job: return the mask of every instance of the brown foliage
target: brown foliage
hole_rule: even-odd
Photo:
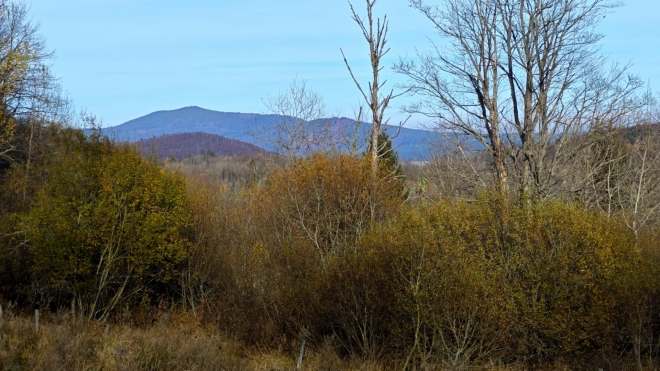
[[[604,355],[633,347],[642,364],[654,363],[659,343],[656,299],[658,275],[657,239],[641,234],[636,238],[624,223],[580,207],[556,202],[542,202],[530,207],[484,195],[476,202],[437,201],[409,207],[401,213],[400,189],[384,181],[374,186],[371,182],[369,162],[345,157],[316,156],[269,172],[264,184],[237,192],[200,181],[190,190],[195,196],[193,215],[198,258],[193,258],[192,272],[206,272],[202,281],[208,291],[203,301],[214,315],[214,322],[244,341],[294,352],[304,338],[312,348],[322,346],[329,337],[340,355],[370,360],[388,359],[405,368],[423,367],[461,369],[493,362],[527,367],[566,363],[578,367],[618,361]],[[372,189],[386,190],[374,200]]]
[[[399,180],[383,171],[375,182],[370,171],[370,162],[365,159],[356,159],[347,155],[327,156],[317,154],[306,160],[301,161],[283,169],[274,171],[268,176],[266,186],[259,190],[256,196],[260,201],[260,215],[269,214],[272,224],[272,231],[281,240],[302,240],[314,247],[323,261],[326,254],[343,250],[353,246],[359,237],[371,223],[385,220],[394,214],[401,204],[402,191]]]
[[[166,284],[174,299],[181,298],[182,309],[208,326],[243,343],[275,352],[236,361],[248,369],[293,367],[293,360],[303,338],[313,355],[309,364],[320,369],[326,359],[337,368],[361,367],[419,369],[465,369],[477,366],[535,368],[563,365],[574,367],[608,368],[624,359],[645,367],[657,364],[660,346],[660,300],[660,258],[657,233],[642,228],[636,237],[623,222],[579,207],[550,201],[528,206],[484,195],[473,203],[442,200],[403,206],[401,183],[383,172],[375,183],[368,160],[341,156],[316,155],[270,171],[261,182],[249,182],[243,187],[219,183],[202,173],[188,175],[185,207],[190,217],[186,268]],[[150,352],[134,354],[140,365],[176,365],[209,351],[198,342],[188,347],[151,332],[135,344]],[[136,319],[139,311],[134,311],[132,322],[147,325],[156,319],[145,314],[143,320]],[[189,333],[182,329],[184,335],[212,341],[207,333]],[[623,354],[625,358],[615,359],[610,354]],[[204,362],[219,362],[203,355]],[[138,308],[149,310],[148,301]],[[122,336],[133,336],[128,328]]]

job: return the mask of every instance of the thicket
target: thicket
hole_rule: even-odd
[[[107,319],[117,308],[137,306],[144,299],[150,307],[152,298],[167,298],[187,256],[189,243],[183,234],[189,223],[189,212],[186,204],[184,179],[177,174],[165,172],[158,164],[146,160],[133,148],[125,144],[117,144],[97,134],[87,135],[81,130],[51,126],[43,142],[45,154],[33,160],[30,166],[18,163],[4,175],[2,228],[0,276],[3,282],[0,294],[10,300],[34,306],[55,309],[66,307],[90,318]]]
[[[316,156],[272,171],[262,184],[236,193],[207,181],[195,180],[191,192],[198,197],[192,212],[197,239],[192,272],[206,272],[193,287],[205,287],[198,294],[212,319],[246,343],[295,347],[303,338],[317,347],[330,339],[344,356],[389,360],[401,367],[431,366],[461,368],[477,364],[510,364],[541,365],[563,363],[587,366],[614,364],[620,354],[645,365],[657,364],[658,339],[658,239],[651,228],[636,236],[622,218],[557,201],[543,201],[531,206],[485,194],[475,202],[448,199],[404,205],[396,180],[383,173],[378,192],[372,188],[368,163],[346,156]]]
[[[339,357],[380,363],[386,368],[464,369],[476,366],[542,368],[560,364],[578,368],[657,367],[660,353],[660,239],[655,228],[630,229],[626,217],[588,209],[579,204],[548,200],[529,204],[485,193],[472,202],[440,197],[415,199],[406,196],[398,166],[384,162],[375,179],[368,159],[342,155],[314,155],[294,162],[265,165],[264,175],[237,185],[194,170],[183,176],[141,156],[136,148],[75,129],[53,126],[44,128],[28,167],[26,159],[18,161],[2,174],[2,213],[0,217],[0,303],[24,310],[35,308],[114,323],[148,326],[159,314],[180,310],[243,344],[294,355],[304,339],[312,352],[331,348]]]
[[[368,229],[350,249],[327,250],[325,256],[319,256],[312,240],[281,237],[270,230],[272,219],[246,216],[252,231],[263,231],[255,237],[248,235],[225,245],[230,248],[216,272],[222,272],[222,290],[217,290],[211,311],[226,329],[248,343],[287,344],[305,339],[316,347],[331,339],[343,355],[392,361],[398,367],[434,366],[460,369],[479,364],[520,364],[535,366],[560,363],[600,367],[620,360],[614,354],[623,354],[656,365],[658,344],[658,260],[657,239],[650,235],[636,238],[624,223],[574,205],[551,202],[523,208],[517,204],[485,196],[476,203],[449,201],[409,207]],[[297,228],[296,221],[288,218],[289,233]],[[219,239],[235,226],[219,230]],[[285,230],[286,222],[278,227]]]

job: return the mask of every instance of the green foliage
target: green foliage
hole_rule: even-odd
[[[405,177],[401,165],[399,164],[398,155],[393,148],[391,139],[386,132],[381,132],[378,137],[378,155],[379,163],[385,172],[405,182]]]
[[[189,220],[186,204],[184,182],[180,176],[163,171],[156,163],[145,161],[130,146],[117,144],[96,134],[88,137],[80,131],[71,129],[53,129],[50,138],[53,148],[49,158],[38,166],[40,171],[47,175],[47,182],[39,188],[28,211],[18,214],[16,228],[24,235],[31,264],[30,270],[33,289],[30,293],[34,302],[59,306],[67,304],[63,299],[68,298],[76,303],[76,307],[90,317],[107,318],[116,307],[125,300],[137,301],[138,294],[163,293],[159,285],[167,284],[178,278],[178,269],[186,257],[188,244],[182,233]]]

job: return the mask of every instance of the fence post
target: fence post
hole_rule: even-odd
[[[297,366],[297,370],[301,370],[302,368],[303,358],[305,347],[306,340],[302,340],[299,357],[298,356]]]
[[[39,331],[39,318],[40,312],[39,314],[39,309],[35,309],[35,332],[38,333]]]

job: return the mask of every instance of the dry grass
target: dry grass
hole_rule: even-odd
[[[191,321],[162,321],[146,329],[142,329],[128,326],[111,326],[107,334],[103,323],[75,320],[67,316],[55,316],[44,322],[39,333],[35,333],[33,319],[6,315],[0,324],[0,369],[9,370],[249,370],[248,364],[251,356],[242,353],[242,347],[205,329]]]
[[[200,324],[196,319],[185,314],[164,317],[146,329],[125,325],[111,325],[106,335],[104,323],[74,319],[67,315],[46,315],[41,324],[40,333],[35,333],[33,317],[17,316],[6,310],[0,322],[0,370],[175,370],[280,371],[295,370],[297,354],[285,354],[277,350],[250,349]],[[347,370],[363,370],[368,371],[385,370],[382,366],[356,361],[343,361],[328,344],[306,352],[303,369],[312,371]]]
[[[45,315],[39,334],[35,333],[34,319],[28,316],[17,316],[6,310],[0,321],[0,370],[105,370],[174,370],[281,371],[296,370],[297,354],[280,350],[249,348],[211,328],[202,325],[195,317],[188,314],[164,315],[153,324],[146,328],[124,325],[110,325],[107,334],[104,323],[75,319],[67,315]],[[303,371],[383,371],[401,368],[401,362],[364,361],[359,359],[341,359],[331,342],[327,341],[315,347],[310,347],[305,354]],[[469,369],[489,371],[523,371],[524,367],[514,365],[502,366],[492,365]],[[419,371],[456,370],[440,365],[427,364],[419,367]],[[540,368],[544,370],[561,371],[579,369],[559,364]],[[635,369],[619,364],[610,369]]]

